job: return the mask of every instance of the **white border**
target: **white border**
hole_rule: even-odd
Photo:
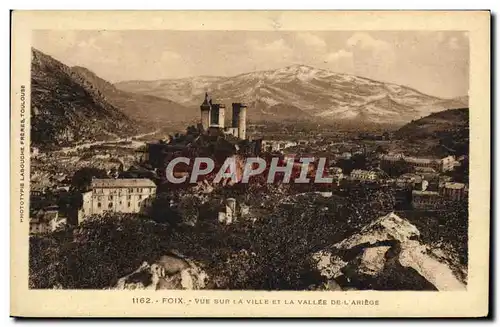
[[[332,1],[276,1],[272,3],[268,1],[256,0],[246,2],[238,1],[220,1],[214,0],[209,2],[199,1],[183,1],[178,3],[159,1],[136,1],[124,0],[111,4],[101,0],[89,0],[82,2],[69,4],[68,0],[64,1],[47,0],[43,2],[29,1],[5,1],[1,3],[6,5],[0,18],[5,28],[0,35],[2,43],[7,46],[9,42],[10,15],[6,8],[27,9],[158,9],[397,9],[492,9],[493,13],[498,13],[500,1],[486,1],[482,0],[468,1],[451,1],[421,0],[417,2],[387,1],[380,0],[375,2],[354,0],[332,3]],[[1,207],[4,211],[4,226],[1,237],[4,243],[2,247],[3,260],[8,260],[10,243],[9,236],[9,229],[6,225],[10,214],[10,189],[7,183],[3,182],[0,197]],[[9,67],[10,55],[9,51],[3,51],[2,56],[2,99],[5,107],[9,108],[9,99],[10,71]],[[3,115],[0,142],[2,142],[2,149],[8,149],[10,145],[9,136],[9,110],[3,109]],[[2,305],[3,311],[2,317],[9,317],[9,294],[8,287],[2,287]],[[1,270],[3,283],[9,286],[9,266],[4,264],[4,268]],[[9,164],[7,160],[2,160],[4,178],[9,170]],[[498,41],[498,34],[493,32],[494,42]],[[499,120],[498,114],[495,118],[495,125],[498,126]],[[499,197],[498,192],[493,200],[496,204]],[[499,86],[494,83],[493,95]],[[499,226],[497,221],[496,226],[496,235],[498,236]],[[426,324],[434,325],[436,322],[425,321]],[[495,149],[498,154],[498,142],[495,142]],[[56,323],[64,325],[69,323],[60,321]],[[349,322],[342,321],[337,323],[343,325]],[[491,77],[495,80],[496,69]],[[497,52],[492,60],[498,59]],[[494,259],[498,259],[498,250],[496,254]],[[169,320],[169,324],[178,323]],[[380,321],[376,323],[388,323],[385,321]],[[13,319],[9,319],[9,323],[13,323]],[[120,8],[115,6],[120,3]],[[492,107],[495,108],[496,100]],[[495,184],[499,180],[495,178]],[[119,324],[124,322],[112,322]],[[136,321],[132,323],[143,323]]]

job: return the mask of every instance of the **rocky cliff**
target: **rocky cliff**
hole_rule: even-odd
[[[148,290],[181,289],[195,290],[206,288],[208,276],[200,267],[190,260],[174,254],[169,254],[161,257],[156,261],[151,264],[145,262],[135,271],[119,279],[114,289],[127,290],[143,289]]]
[[[330,247],[314,255],[322,275],[328,278],[329,282],[326,288],[332,290],[434,290],[441,291],[466,290],[465,272],[466,268],[459,265],[457,260],[439,249],[433,248],[421,242],[419,230],[407,221],[392,213],[391,213],[378,219],[361,229],[361,231]]]

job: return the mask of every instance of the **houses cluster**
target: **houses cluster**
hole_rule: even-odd
[[[134,179],[110,179],[92,179],[89,190],[82,194],[82,204],[80,208],[76,210],[76,224],[80,224],[93,215],[102,215],[108,213],[127,213],[146,214],[156,196],[157,186],[152,180],[144,178]],[[30,219],[30,234],[39,234],[50,233],[67,224],[69,220],[64,216],[56,205],[51,205],[40,208],[31,212]],[[248,215],[249,213],[249,207],[243,203],[239,203],[233,198],[227,198],[218,209],[218,221],[223,224],[231,224]]]
[[[468,187],[465,183],[451,182],[447,182],[440,185],[437,191],[427,190],[425,187],[420,190],[412,190],[412,204],[415,209],[433,209],[437,207],[443,200],[458,201],[466,201],[468,194]]]
[[[466,201],[468,196],[468,184],[453,181],[447,172],[454,170],[460,160],[456,160],[454,156],[448,156],[439,159],[435,159],[412,157],[407,157],[403,155],[384,155],[381,157],[380,168],[386,165],[394,165],[403,162],[413,168],[413,172],[404,173],[397,177],[391,178],[381,169],[370,170],[354,169],[348,174],[343,174],[342,168],[333,166],[328,169],[329,176],[337,180],[336,186],[340,185],[339,181],[342,180],[347,183],[360,183],[390,186],[394,188],[402,199],[407,199],[407,205],[411,205],[414,209],[431,210],[437,209],[444,201]],[[407,198],[405,194],[409,194]]]
[[[80,224],[89,217],[93,215],[100,215],[111,212],[122,213],[145,213],[150,206],[156,194],[156,185],[152,180],[148,179],[92,179],[90,187],[88,191],[81,194],[82,198],[82,203],[81,207],[74,210],[68,211],[63,210],[54,204],[46,205],[42,205],[38,208],[30,211],[30,234],[41,234],[55,231],[56,229],[69,223],[70,219],[75,224]],[[43,194],[37,191],[32,192],[32,201],[37,203],[37,198],[43,198]]]
[[[34,210],[30,213],[29,234],[38,234],[49,233],[54,231],[63,226],[67,224],[67,218],[59,215],[59,211],[57,206],[54,205],[39,209]]]
[[[393,165],[399,162],[402,162],[417,169],[426,169],[430,168],[437,172],[445,172],[453,170],[459,163],[454,156],[448,156],[441,158],[423,158],[410,156],[406,156],[402,154],[387,154],[381,156],[380,160],[380,166],[388,166]]]
[[[461,201],[467,198],[468,194],[468,186],[464,183],[453,182],[451,177],[444,174],[455,169],[461,162],[453,156],[446,156],[442,158],[423,158],[407,156],[400,154],[394,155],[385,155],[381,156],[380,166],[392,165],[402,162],[413,168],[414,172],[403,174],[396,179],[396,184],[400,187],[406,187],[410,186],[412,189],[411,198],[413,208],[427,210],[437,208],[444,200]]]

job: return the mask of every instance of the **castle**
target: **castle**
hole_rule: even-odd
[[[206,92],[205,94],[205,98],[200,107],[201,115],[201,124],[204,131],[208,131],[211,129],[216,129],[221,130],[226,134],[230,134],[241,139],[246,139],[246,105],[241,103],[232,103],[232,118],[230,127],[225,127],[225,104],[212,103],[212,100]]]

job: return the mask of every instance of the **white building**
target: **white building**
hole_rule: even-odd
[[[366,181],[373,181],[377,180],[378,176],[376,172],[372,171],[363,170],[359,169],[356,169],[352,171],[350,175],[351,179],[355,180]]]
[[[427,169],[427,168],[442,172],[450,171],[454,169],[456,161],[454,156],[448,156],[440,159],[430,158],[421,158],[417,157],[405,156],[401,154],[391,155],[381,155],[381,165],[390,165],[396,163],[394,162],[403,161],[417,169]]]
[[[262,140],[262,150],[268,152],[281,151],[288,148],[293,147],[298,145],[298,143],[293,141],[287,141],[267,140]]]
[[[152,180],[148,179],[93,179],[91,183],[91,191],[87,192],[83,194],[83,204],[78,216],[79,224],[86,216],[102,214],[107,212],[140,213],[149,207],[156,193],[156,185]]]
[[[442,172],[451,171],[455,168],[456,161],[454,156],[449,156],[442,158],[440,161],[440,168]]]

